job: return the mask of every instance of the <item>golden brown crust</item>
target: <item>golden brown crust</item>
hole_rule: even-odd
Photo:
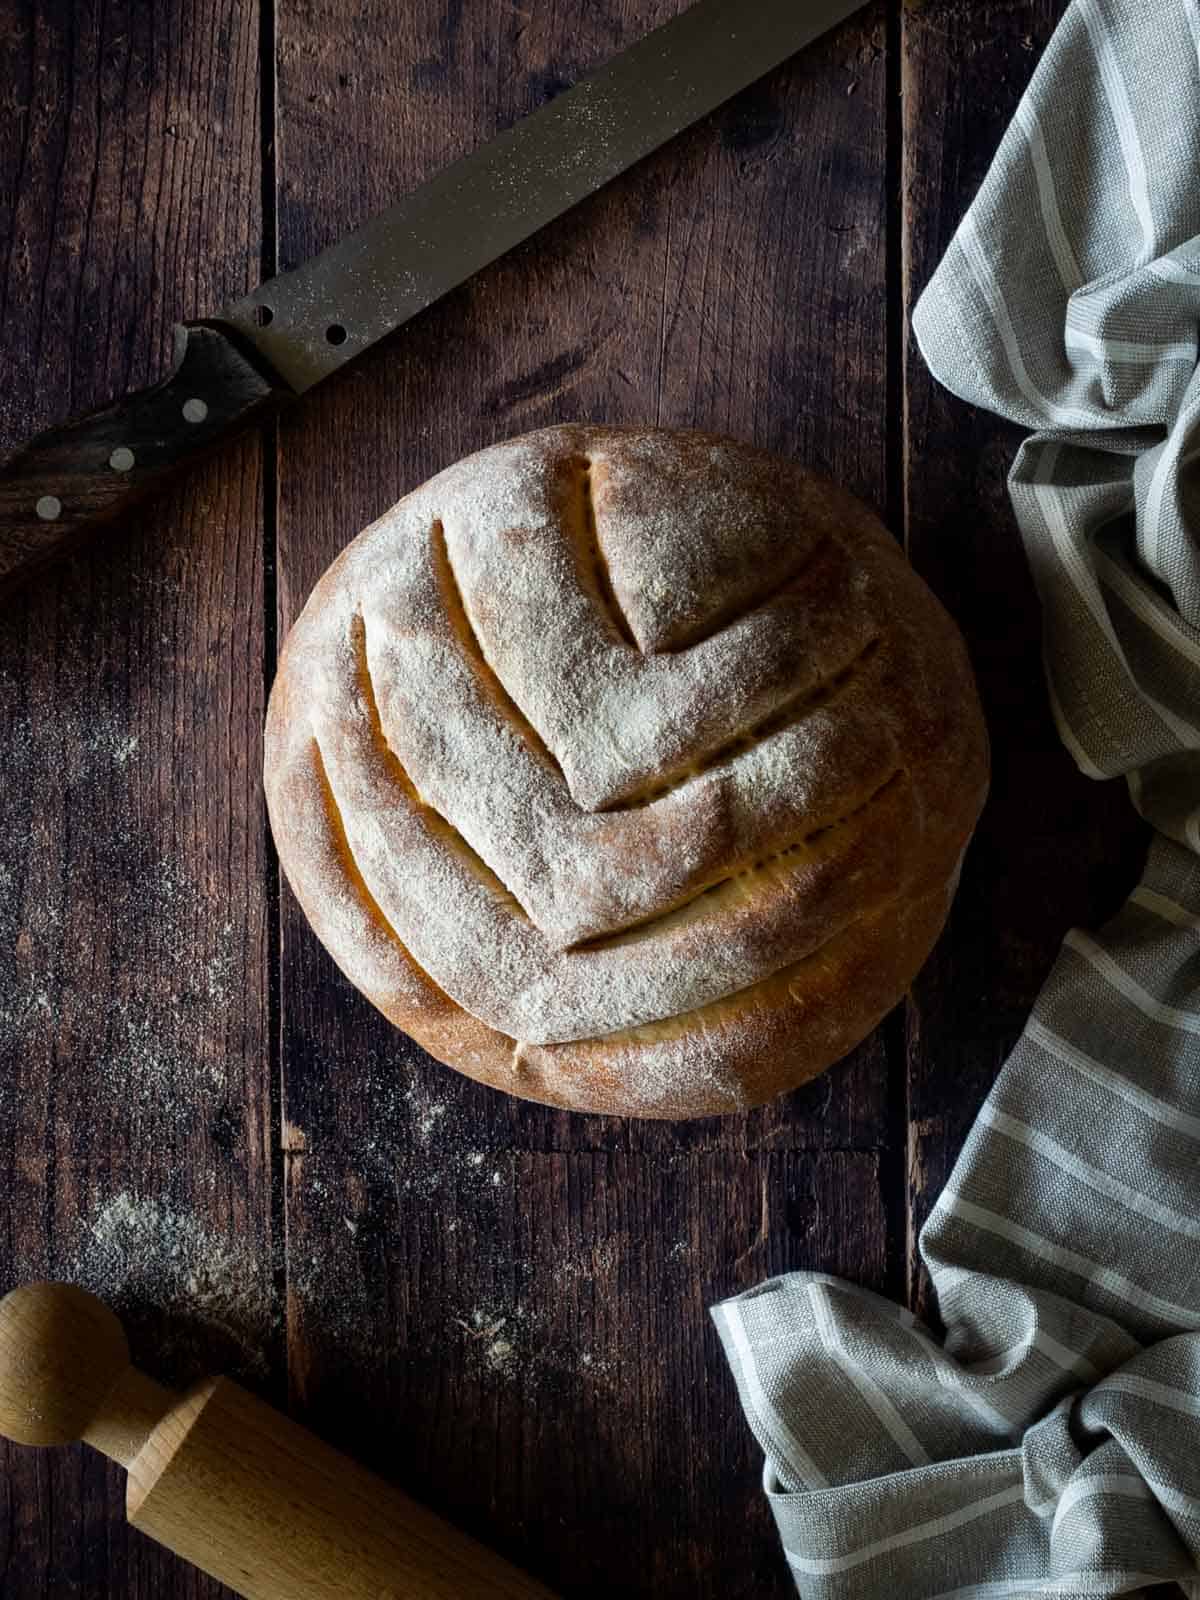
[[[579,1109],[653,1116],[702,1116],[758,1103],[813,1076],[851,1049],[901,996],[940,931],[986,784],[986,740],[965,652],[955,627],[865,506],[787,462],[706,435],[562,427],[494,448],[441,474],[354,542],[319,583],[284,650],[267,720],[266,788],[281,863],[315,931],[350,978],[397,1025],[457,1070],[526,1097]]]

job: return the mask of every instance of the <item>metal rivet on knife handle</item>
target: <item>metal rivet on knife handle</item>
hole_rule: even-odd
[[[78,548],[83,535],[106,518],[120,514],[189,463],[199,459],[235,431],[274,410],[285,396],[234,334],[213,324],[193,324],[177,331],[175,369],[158,384],[49,429],[0,464],[0,591],[21,572]]]
[[[165,383],[48,430],[0,465],[0,583],[74,547],[91,526],[120,513],[229,435],[330,375],[396,328],[858,9],[864,0],[697,0],[581,82],[430,179],[412,194],[318,255],[207,318],[177,330],[176,367]],[[138,470],[120,467],[121,448],[132,451]]]

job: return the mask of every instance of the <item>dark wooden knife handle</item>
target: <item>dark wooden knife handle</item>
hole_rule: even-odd
[[[279,403],[286,393],[266,377],[223,327],[199,323],[177,327],[175,368],[163,382],[39,434],[0,467],[0,587],[8,587],[36,565],[73,551],[87,533],[114,517],[248,423]]]

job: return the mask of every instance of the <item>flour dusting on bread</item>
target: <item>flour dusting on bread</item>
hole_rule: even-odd
[[[518,1094],[586,1109],[681,1116],[732,1110],[802,1081],[847,1051],[900,996],[937,934],[986,783],[986,741],[964,649],[953,624],[866,507],[792,463],[704,435],[569,426],[545,431],[468,457],[415,492],[356,540],[317,585],[284,650],[268,722],[266,788],[281,861],[310,921],[344,971],[389,1017],[445,1061]]]

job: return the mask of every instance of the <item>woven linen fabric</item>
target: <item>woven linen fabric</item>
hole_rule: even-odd
[[[816,1272],[787,1274],[713,1310],[751,1426],[766,1453],[765,1483],[800,1594],[810,1599],[1126,1595],[1169,1581],[1200,1597],[1200,483],[1200,0],[1074,0],[1066,12],[977,197],[915,312],[915,332],[932,371],[954,392],[1033,429],[1010,474],[1011,498],[1043,604],[1048,689],[1060,734],[1084,773],[1126,777],[1133,802],[1156,830],[1143,880],[1118,916],[1097,934],[1073,931],[920,1239],[948,1333],[939,1343],[910,1314],[875,1295]]]

